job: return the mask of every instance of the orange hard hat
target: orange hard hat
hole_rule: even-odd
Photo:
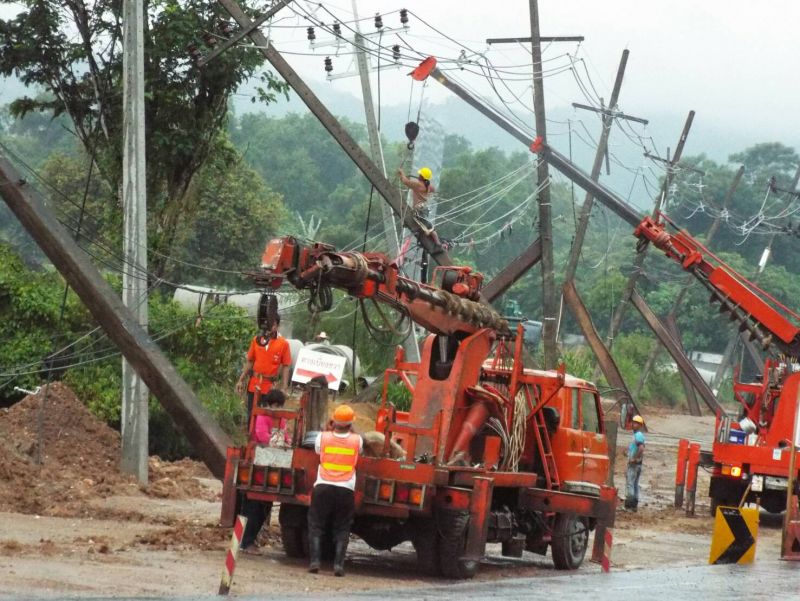
[[[333,414],[333,420],[336,425],[344,426],[352,424],[354,417],[354,411],[350,406],[346,405],[341,405],[336,408]]]

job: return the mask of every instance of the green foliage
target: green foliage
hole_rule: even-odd
[[[634,387],[641,377],[642,369],[655,342],[651,336],[640,333],[632,333],[616,337],[612,352],[624,380],[630,388]],[[674,406],[681,404],[684,396],[682,385],[678,373],[662,363],[656,366],[647,381],[637,402],[641,401],[643,405],[652,404]]]
[[[594,377],[594,371],[596,366],[596,362],[592,353],[588,347],[578,347],[574,348],[562,349],[561,354],[561,360],[565,365],[569,374],[579,378],[591,381]]]
[[[153,256],[149,266],[158,275],[164,275],[165,255],[170,253],[187,214],[192,214],[194,197],[188,194],[194,177],[206,161],[226,121],[229,97],[265,60],[257,49],[234,47],[202,69],[194,68],[185,47],[195,42],[198,32],[215,31],[221,18],[228,18],[219,4],[210,0],[152,0],[146,4],[145,76],[146,90],[145,102],[147,181],[149,216],[152,221],[151,246],[163,254]],[[19,98],[10,104],[11,115],[19,118],[36,111],[57,117],[65,114],[87,154],[95,154],[99,169],[111,190],[118,190],[122,180],[122,71],[122,3],[87,3],[81,0],[64,4],[55,0],[26,0],[12,3],[23,8],[15,17],[0,21],[0,75],[17,75],[26,85],[38,87],[44,95]],[[269,103],[288,88],[267,71],[260,99]],[[255,2],[247,8],[263,7],[264,3]]]
[[[390,382],[387,389],[387,401],[393,405],[399,411],[409,411],[411,406],[412,398],[410,390],[401,382]]]

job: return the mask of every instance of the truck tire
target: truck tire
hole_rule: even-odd
[[[291,558],[304,558],[308,556],[308,541],[307,508],[303,506],[285,504],[281,503],[279,513],[279,520],[281,532],[282,545],[287,556]]]
[[[589,527],[586,519],[570,514],[556,514],[551,543],[551,554],[556,569],[563,570],[575,570],[582,564],[588,545]]]
[[[450,511],[442,511],[437,514],[439,564],[442,575],[447,578],[456,579],[470,579],[477,573],[479,562],[465,559],[464,557],[469,519],[468,512]]]
[[[417,565],[420,571],[426,575],[431,576],[441,576],[440,566],[439,568],[438,534],[436,521],[431,518],[420,518],[413,521],[412,541],[417,557]]]

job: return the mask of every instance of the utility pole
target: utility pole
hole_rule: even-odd
[[[607,346],[611,349],[615,337],[621,325],[623,318],[636,284],[641,273],[646,256],[646,247],[636,254],[633,265],[633,270],[627,282],[616,310],[612,316],[607,338]],[[674,175],[674,167],[679,161],[695,115],[695,111],[690,111],[688,115],[674,154],[670,161],[670,165],[667,169],[663,186],[660,193],[655,200],[653,215],[657,217],[673,179]]]
[[[544,369],[555,368],[558,355],[558,351],[556,346],[557,320],[558,310],[556,300],[553,251],[551,204],[548,163],[541,157],[537,157],[537,177],[539,189],[538,201],[539,207],[539,231],[542,251],[541,257],[543,326],[542,337],[544,353],[543,357]],[[537,137],[546,142],[546,122],[542,70],[542,61],[538,6],[538,0],[529,0],[533,73],[533,99]]]
[[[361,84],[370,149],[373,162],[380,167],[386,178],[386,167],[381,145],[380,134],[374,108],[370,79],[370,72],[364,45],[366,39],[361,35],[357,9],[357,0],[353,0],[352,4],[356,30],[355,39],[355,48],[358,68]],[[390,256],[396,257],[399,253],[399,246],[397,233],[391,207],[386,203],[381,203],[381,209],[384,227],[384,232]]]
[[[607,157],[608,142],[615,115],[615,111],[626,66],[629,55],[627,48],[622,54],[607,110],[601,111],[602,117],[602,130],[599,140],[590,176],[593,181],[598,181],[603,163],[604,157]],[[565,274],[564,281],[568,282],[574,280],[593,205],[594,196],[591,191],[587,191],[580,214]]]
[[[365,110],[365,114],[372,160],[382,171],[385,178],[387,174],[385,162],[381,145],[380,133],[375,113],[371,88],[370,71],[365,49],[365,39],[361,34],[357,8],[357,0],[353,0],[352,4],[356,30],[355,39],[355,48]],[[398,237],[392,210],[388,203],[381,202],[381,209],[384,227],[384,233],[390,257],[397,257],[400,253]],[[415,324],[411,323],[411,333],[403,342],[406,360],[412,362],[418,362],[420,358],[417,342]]]
[[[721,211],[714,219],[706,234],[705,246],[710,247],[718,230],[722,216],[722,212],[726,210],[739,184],[744,173],[745,168],[742,164],[737,172],[732,183],[727,192],[721,206]],[[634,393],[637,398],[640,394],[650,373],[655,365],[661,350],[661,346],[655,346],[650,353],[643,369],[641,376]],[[678,313],[683,301],[689,290],[695,281],[694,277],[690,275],[686,279],[682,287],[674,301],[673,305],[667,317],[667,322],[674,321],[676,322]]]
[[[736,346],[736,342],[741,334],[737,332],[730,337],[723,354],[723,357],[715,375],[712,384],[714,388],[718,388],[728,368],[732,363],[733,354]],[[764,270],[771,255],[772,247],[778,232],[774,232],[769,236],[768,241],[759,264],[754,271],[751,277],[752,282],[756,283]],[[800,166],[798,166],[790,186],[790,191],[796,191],[797,187],[800,182]]]
[[[123,303],[132,312],[140,326],[146,331],[148,321],[147,290],[147,230],[145,159],[144,63],[144,17],[143,0],[125,0],[123,19],[123,169],[122,201],[124,214],[123,254],[126,264],[123,274]],[[148,483],[148,389],[127,359],[122,358],[122,453],[121,468],[123,472],[135,475],[141,484]]]

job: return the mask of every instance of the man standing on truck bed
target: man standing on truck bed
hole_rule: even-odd
[[[354,417],[353,409],[346,405],[341,405],[333,412],[333,430],[320,433],[315,440],[315,450],[320,456],[318,475],[314,485],[308,517],[309,537],[309,572],[317,573],[320,567],[322,539],[330,524],[335,551],[333,568],[335,576],[344,576],[344,563],[350,532],[355,510],[354,493],[356,478],[356,467],[359,456],[363,449],[362,437],[351,430]]]
[[[240,395],[245,389],[245,382],[247,382],[247,429],[249,433],[252,416],[253,401],[257,391],[262,396],[267,394],[274,384],[279,390],[288,391],[289,372],[291,361],[291,351],[287,340],[279,335],[280,316],[276,315],[268,331],[264,332],[253,338],[247,353],[241,374],[236,385],[236,390]]]
[[[643,419],[640,415],[636,415],[632,418],[633,438],[626,452],[628,459],[626,477],[626,496],[624,508],[636,512],[639,500],[639,483],[642,467],[642,463],[645,447],[645,438],[642,430],[644,423]]]

